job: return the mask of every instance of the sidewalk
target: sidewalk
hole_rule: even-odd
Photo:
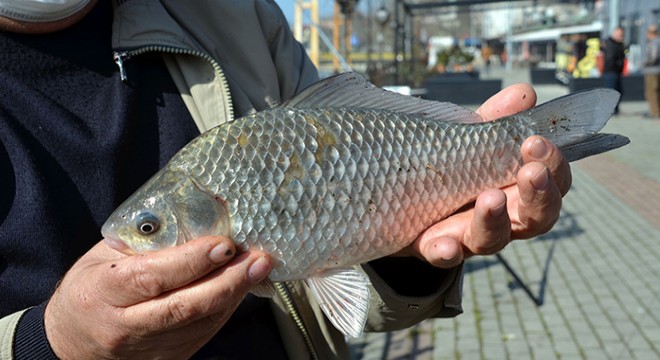
[[[610,120],[605,131],[624,134],[631,139],[631,144],[618,150],[572,163],[573,186],[564,201],[561,217],[551,233],[529,241],[517,241],[509,245],[501,254],[529,287],[540,305],[536,305],[494,256],[472,258],[466,262],[464,285],[464,314],[456,318],[429,320],[410,329],[389,333],[371,333],[351,343],[355,359],[638,359],[660,359],[660,220],[660,121],[641,117],[647,106],[642,102],[625,102],[620,105],[622,113]],[[565,88],[558,85],[536,86],[540,103],[566,93]],[[504,84],[525,80],[510,75]]]

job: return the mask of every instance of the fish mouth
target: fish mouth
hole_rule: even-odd
[[[126,245],[123,241],[113,237],[103,237],[103,242],[111,248],[127,255],[133,255],[134,253],[132,249]]]
[[[130,255],[134,253],[132,249],[123,241],[117,235],[113,225],[109,222],[107,222],[102,226],[101,233],[103,237],[103,242],[111,248],[125,254]]]

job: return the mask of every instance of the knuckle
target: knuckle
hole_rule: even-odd
[[[474,253],[480,255],[492,255],[500,251],[506,247],[510,241],[509,238],[498,238],[494,241],[475,246],[473,250]]]
[[[130,285],[133,289],[146,298],[152,298],[161,294],[167,290],[161,281],[158,275],[153,272],[149,267],[143,265],[132,271],[126,280],[126,283]]]
[[[566,194],[570,189],[572,185],[572,175],[569,163],[565,163],[558,175],[555,176],[555,178],[558,178],[557,185],[559,189],[562,196]]]
[[[170,323],[174,324],[179,323],[187,323],[200,317],[203,315],[203,311],[192,304],[186,303],[174,298],[167,302],[167,317]]]
[[[211,264],[207,261],[201,261],[192,257],[185,257],[185,272],[191,276],[197,277],[207,272],[211,269]]]
[[[524,227],[517,234],[516,238],[521,239],[528,239],[544,234],[548,232],[552,229],[559,218],[559,212],[547,212],[543,214],[545,218],[539,219],[528,218],[524,223]]]
[[[505,219],[496,222],[482,232],[478,232],[476,235],[476,239],[472,243],[471,251],[476,254],[481,255],[492,255],[504,249],[510,242],[512,238],[512,225],[507,215]]]

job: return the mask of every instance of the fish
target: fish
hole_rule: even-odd
[[[274,296],[274,282],[303,280],[311,290],[325,314],[338,330],[349,337],[360,337],[365,326],[370,300],[369,279],[357,265],[395,253],[409,245],[431,226],[473,201],[486,188],[499,188],[515,183],[515,175],[522,165],[520,148],[524,140],[534,134],[543,136],[558,146],[567,160],[572,161],[624,146],[630,141],[624,135],[599,133],[611,116],[621,94],[611,89],[596,89],[563,96],[527,111],[488,122],[476,113],[458,105],[406,96],[378,88],[357,73],[344,73],[315,83],[290,100],[278,106],[239,118],[204,132],[184,147],[159,171],[111,214],[101,229],[103,237],[125,245],[127,254],[138,254],[175,246],[205,235],[222,235],[230,238],[241,252],[256,248],[269,254],[274,265],[268,279],[257,286],[253,292],[263,296]]]

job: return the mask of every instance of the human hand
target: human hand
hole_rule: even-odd
[[[46,307],[45,326],[47,337],[56,355],[62,359],[117,358],[168,358],[177,359],[190,357],[222,327],[251,288],[265,278],[273,267],[270,258],[261,252],[251,251],[237,255],[233,242],[223,237],[204,237],[179,246],[143,255],[127,256],[116,251],[103,242],[99,243],[77,261],[65,276]]]
[[[571,174],[569,165],[555,145],[539,136],[533,136],[525,140],[521,148],[524,165],[517,174],[517,183],[502,189],[488,189],[479,195],[473,207],[457,213],[436,224],[423,233],[405,252],[419,257],[440,268],[448,268],[458,265],[468,256],[494,254],[502,249],[513,239],[529,238],[549,231],[558,219],[563,195],[567,193],[571,184]],[[530,108],[536,104],[536,94],[532,87],[526,84],[516,84],[503,90],[486,101],[477,111],[486,121],[517,113]]]

